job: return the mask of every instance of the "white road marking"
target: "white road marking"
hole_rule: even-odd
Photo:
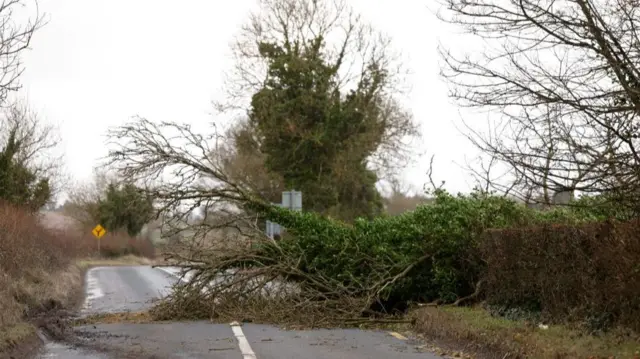
[[[97,278],[94,273],[94,271],[102,267],[95,267],[88,270],[86,276],[87,280],[86,285],[86,289],[87,295],[83,307],[86,309],[90,308],[92,301],[105,295],[104,294],[101,289]]]
[[[235,337],[237,338],[239,347],[244,359],[257,359],[256,355],[253,351],[250,345],[241,328],[241,324],[237,322],[232,322],[230,324]]]
[[[187,279],[188,275],[184,276],[180,276],[180,269],[175,268],[171,267],[154,267],[179,279],[184,282],[188,284],[190,277],[188,278]]]
[[[257,359],[256,355],[253,351],[249,343],[242,330],[240,322],[231,322],[230,325],[234,335],[238,341],[238,345],[244,359]],[[176,277],[180,278],[180,280],[184,282],[188,282],[191,278],[187,276],[180,277],[180,271],[174,268],[156,267],[156,268]]]

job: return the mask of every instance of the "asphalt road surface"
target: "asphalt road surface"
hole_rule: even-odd
[[[218,324],[203,321],[144,324],[104,324],[75,327],[75,332],[85,345],[71,347],[62,343],[48,342],[39,358],[97,359],[120,358],[181,358],[198,359],[202,358],[235,359],[336,359],[340,358],[367,359],[435,359],[440,357],[421,351],[418,343],[393,333],[381,331],[365,331],[354,329],[291,331],[282,330],[274,326],[236,323]],[[148,266],[98,267],[88,271],[86,281],[86,300],[81,314],[105,313],[143,310],[151,305],[150,300],[167,294],[178,279],[170,270],[155,269]]]

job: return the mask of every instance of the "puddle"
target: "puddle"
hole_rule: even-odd
[[[70,359],[108,359],[108,357],[104,355],[98,354],[76,349],[62,344],[51,342],[47,342],[43,349],[43,353],[36,357],[39,359],[59,358]]]
[[[109,357],[102,354],[87,351],[75,348],[65,344],[49,341],[42,333],[38,333],[45,343],[45,344],[40,353],[35,359],[48,359],[52,358],[71,359],[108,359]]]

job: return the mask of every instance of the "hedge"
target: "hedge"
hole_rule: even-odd
[[[640,332],[640,220],[622,222],[608,220],[599,222],[580,225],[567,225],[547,224],[541,226],[515,229],[489,230],[484,234],[480,247],[481,256],[486,262],[486,298],[489,304],[513,308],[523,308],[541,313],[551,321],[585,322],[591,330],[600,330],[618,324]]]

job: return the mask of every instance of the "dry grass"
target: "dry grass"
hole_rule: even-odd
[[[446,307],[428,307],[420,309],[413,313],[415,317],[415,330],[429,339],[448,347],[461,349],[466,353],[485,358],[562,358],[566,359],[577,358],[627,358],[640,359],[640,341],[629,334],[613,333],[598,336],[586,335],[579,331],[561,326],[550,326],[546,329],[541,329],[536,325],[523,321],[513,321],[491,316],[488,312],[480,308]]]
[[[35,327],[28,323],[28,318],[49,311],[72,307],[78,297],[83,284],[83,272],[80,266],[75,264],[70,264],[65,268],[49,272],[40,268],[27,270],[25,275],[15,278],[5,277],[4,283],[0,284],[0,352],[19,343],[23,339],[35,333]]]
[[[2,353],[3,349],[17,345],[25,338],[35,333],[35,327],[31,324],[22,322],[24,323],[19,323],[7,328],[0,329],[0,353]]]
[[[103,258],[91,258],[81,259],[75,262],[82,268],[86,269],[90,267],[103,266],[119,266],[142,265],[155,265],[159,263],[159,260],[131,255],[124,255],[124,256],[111,259]]]
[[[0,353],[4,352],[35,333],[35,326],[29,323],[36,317],[57,312],[63,309],[72,309],[79,300],[83,283],[83,272],[90,266],[105,265],[152,264],[151,259],[142,259],[129,255],[108,260],[98,257],[96,239],[92,237],[89,230],[77,231],[64,226],[60,227],[53,226],[37,216],[4,204],[0,204]],[[133,253],[153,255],[153,248],[143,241],[134,241],[130,238],[120,235],[112,235],[110,243],[103,246],[110,250],[110,257],[122,249],[121,254]]]
[[[154,321],[150,314],[147,312],[123,312],[121,313],[110,313],[98,314],[77,319],[73,321],[73,326],[77,325],[102,324],[127,323],[131,323],[140,324],[149,323]]]

